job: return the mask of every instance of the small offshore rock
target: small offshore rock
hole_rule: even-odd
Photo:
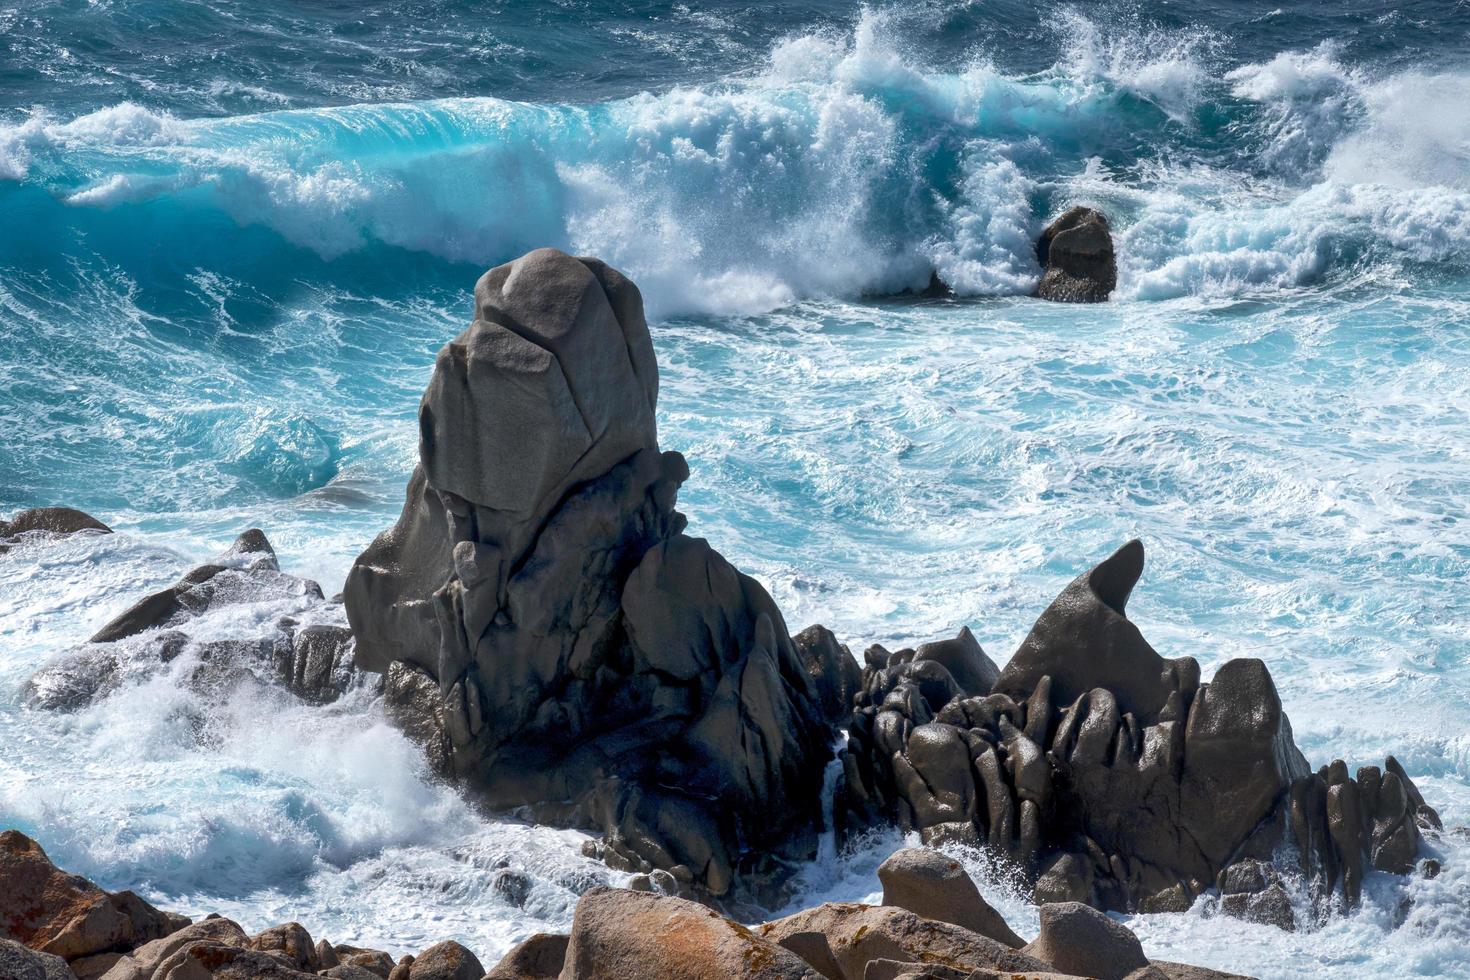
[[[1112,237],[1107,219],[1095,209],[1079,206],[1067,210],[1044,229],[1036,245],[1036,257],[1044,272],[1035,294],[1038,298],[1061,302],[1100,302],[1106,300],[1116,286],[1116,262]]]

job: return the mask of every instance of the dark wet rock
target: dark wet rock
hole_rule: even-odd
[[[432,758],[494,808],[525,808],[539,821],[593,828],[604,836],[594,852],[613,866],[632,871],[688,869],[694,887],[721,897],[735,888],[766,893],[789,873],[789,860],[812,855],[821,820],[819,795],[836,719],[855,679],[836,644],[817,634],[799,650],[770,596],[700,539],[687,536],[674,499],[689,471],[681,455],[659,452],[654,421],[658,376],[637,288],[603,263],[543,249],[485,274],[476,288],[476,320],[441,352],[420,410],[420,457],[403,514],[355,563],[344,591],[359,667],[385,673],[390,714],[429,743]]]
[[[51,862],[40,845],[17,830],[0,831],[0,939],[9,939],[41,952],[72,960],[110,952],[124,952],[175,931],[188,920],[162,912],[129,891],[108,893],[84,878],[61,871]]]
[[[850,725],[837,810],[845,828],[892,820],[930,842],[951,841],[980,846],[1007,861],[1016,878],[1031,883],[1037,903],[1073,901],[1112,911],[1185,912],[1230,866],[1296,846],[1314,902],[1322,909],[1339,886],[1349,905],[1358,899],[1364,864],[1405,874],[1420,853],[1420,825],[1433,823],[1405,774],[1368,767],[1352,780],[1341,760],[1313,774],[1293,741],[1290,724],[1265,664],[1252,658],[1229,661],[1204,685],[1193,658],[1165,659],[1126,617],[1126,602],[1143,569],[1143,546],[1133,541],[1062,590],[985,696],[961,691],[950,669],[918,652],[869,649]],[[1281,896],[1275,893],[1230,901],[1255,918],[1285,924]]]
[[[416,956],[409,971],[410,980],[481,980],[486,971],[472,952],[458,942],[450,940],[435,944]]]
[[[1137,970],[1147,967],[1149,963],[1136,936],[1128,929],[1099,911],[1080,903],[1044,904],[1040,910],[1040,933],[1036,939],[1024,947],[1023,952],[1042,961],[1061,973],[1098,978],[1098,980],[1120,980]]]
[[[182,577],[179,582],[136,603],[97,632],[87,644],[68,652],[30,678],[26,686],[26,704],[46,710],[77,710],[110,694],[119,687],[171,670],[179,684],[211,700],[226,697],[240,681],[279,685],[309,701],[323,703],[337,699],[354,681],[353,641],[341,606],[326,602],[317,583],[281,572],[273,549],[262,533],[252,529],[239,536],[228,550]],[[216,617],[228,617],[245,604],[282,613],[275,622],[262,621],[252,634],[247,626],[238,636],[217,640],[207,625]],[[210,640],[193,640],[199,631],[211,635]]]
[[[109,527],[95,518],[81,511],[64,507],[46,507],[22,511],[9,521],[0,519],[0,556],[21,543],[23,535],[36,534],[55,536],[67,536],[84,532],[107,534],[113,533]]]
[[[846,646],[839,644],[831,631],[818,624],[811,626],[791,637],[795,648],[815,687],[815,693],[825,716],[833,724],[846,723],[853,704],[853,697],[862,686],[861,668]]]
[[[33,950],[20,943],[0,938],[0,978],[7,980],[76,980],[76,976],[65,960],[58,956]]]
[[[826,936],[828,950],[845,977],[862,977],[869,961],[883,959],[932,964],[965,970],[996,969],[1015,972],[1045,971],[1045,964],[998,941],[952,924],[927,919],[901,908],[844,903],[828,903],[760,926],[759,934],[778,944],[788,937],[808,932]]]
[[[1107,219],[1099,211],[1084,207],[1073,207],[1052,221],[1043,231],[1037,243],[1037,258],[1044,271],[1036,292],[1038,298],[1063,302],[1100,302],[1106,300],[1116,285],[1116,263],[1112,238]]]
[[[645,980],[652,977],[684,978],[741,977],[760,980],[820,980],[820,976],[795,954],[700,904],[673,897],[604,888],[588,892],[577,904],[561,980]]]
[[[559,976],[565,963],[569,936],[538,933],[516,945],[486,974],[484,980],[550,980]]]
[[[1023,947],[1024,941],[1011,930],[1001,915],[987,903],[959,862],[937,851],[918,848],[905,848],[894,853],[879,866],[877,874],[883,887],[883,905],[903,908],[923,917],[960,926],[1015,948]]]
[[[1001,672],[993,688],[1019,702],[1028,699],[1044,676],[1050,678],[1050,705],[1060,711],[1098,687],[1109,691],[1122,713],[1131,713],[1143,724],[1154,722],[1175,694],[1187,704],[1199,684],[1199,664],[1190,656],[1169,661],[1157,654],[1126,615],[1126,603],[1145,566],[1143,544],[1135,539],[1068,585],[1038,620],[1018,650]]]
[[[999,668],[986,654],[968,627],[963,627],[954,639],[937,641],[921,645],[915,651],[914,662],[932,661],[944,667],[964,696],[986,696],[992,691],[999,676]]]

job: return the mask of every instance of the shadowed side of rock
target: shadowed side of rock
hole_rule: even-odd
[[[361,668],[385,673],[389,712],[430,745],[432,755],[493,807],[527,809],[537,820],[596,829],[604,837],[590,849],[618,868],[668,871],[684,886],[718,896],[761,893],[785,875],[783,859],[814,854],[822,771],[853,672],[844,671],[836,642],[795,643],[769,594],[700,539],[686,535],[674,502],[689,469],[681,455],[658,449],[654,417],[659,381],[637,287],[601,262],[543,249],[485,274],[475,289],[475,322],[440,353],[420,410],[420,458],[401,518],[355,562],[344,593]]]

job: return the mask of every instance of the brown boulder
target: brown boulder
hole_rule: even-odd
[[[511,949],[489,972],[483,980],[550,980],[559,976],[565,963],[569,936],[537,933]]]
[[[1132,932],[1103,913],[1079,902],[1043,905],[1040,911],[1041,930],[1037,938],[1024,948],[1024,952],[1055,968],[1057,972],[1106,980],[1120,980],[1150,965],[1137,938]]]
[[[1021,948],[1025,942],[1012,931],[1001,915],[987,903],[959,862],[936,851],[922,848],[905,848],[894,853],[879,866],[877,874],[883,886],[883,905],[906,909],[925,918],[953,924],[988,937],[1013,948]]]
[[[672,897],[600,887],[585,894],[577,905],[561,978],[565,980],[702,980],[715,977],[739,977],[759,980],[820,980],[820,975],[798,957],[779,945],[699,904]]]
[[[1037,242],[1036,253],[1044,272],[1035,294],[1039,298],[1062,302],[1100,302],[1106,300],[1116,285],[1116,260],[1109,224],[1101,212],[1085,207],[1073,207],[1058,217],[1045,228]]]
[[[84,878],[58,870],[38,844],[17,830],[0,832],[0,937],[17,941],[33,949],[70,960],[108,952],[129,950],[174,931],[184,920],[163,913],[129,891],[109,894]]]
[[[450,940],[435,944],[416,956],[409,971],[410,980],[481,980],[486,971],[472,952],[458,942]]]
[[[1047,971],[1045,963],[995,940],[950,923],[927,919],[901,908],[844,903],[828,903],[758,927],[762,936],[778,944],[793,934],[815,932],[826,936],[830,954],[845,978],[862,977],[869,961],[880,959],[940,965],[960,970],[997,969],[1016,972]]]
[[[292,922],[268,929],[249,940],[249,948],[272,955],[289,965],[304,972],[314,973],[324,968],[309,933],[298,923]]]

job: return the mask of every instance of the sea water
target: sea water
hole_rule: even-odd
[[[317,935],[408,952],[450,936],[489,963],[530,932],[566,929],[579,892],[623,877],[579,856],[581,835],[495,819],[433,780],[366,690],[322,709],[254,689],[213,704],[154,680],[67,715],[23,709],[23,681],[129,604],[259,525],[289,570],[337,591],[354,556],[395,518],[416,452],[414,414],[437,349],[467,323],[478,272],[542,244],[604,257],[642,286],[661,369],[660,440],[692,463],[680,500],[694,530],[770,588],[794,629],[822,621],[853,647],[901,646],[970,629],[1001,663],[1065,582],[1136,535],[1150,558],[1128,612],[1165,656],[1197,656],[1207,675],[1235,655],[1267,661],[1308,760],[1366,765],[1395,753],[1450,825],[1470,821],[1470,7],[1432,3],[1094,5],[758,3],[246,3],[223,0],[2,1],[0,30],[0,513],[57,503],[89,510],[120,533],[27,546],[0,557],[0,823],[37,836],[60,865],[191,914],[220,911],[255,929],[296,918]],[[1193,911],[1127,919],[1152,955],[1267,976],[1470,975],[1470,849],[1451,842],[1436,880],[1369,876],[1362,910],[1295,935]],[[1074,308],[1026,299],[1039,275],[1031,244],[1045,219],[1074,202],[1103,208],[1118,240],[1119,288],[1107,305]],[[875,895],[877,862],[904,841],[889,832],[804,868],[792,906]],[[980,887],[1024,936],[1036,930],[1035,911],[972,855]],[[934,271],[956,290],[954,300],[893,298]],[[531,877],[523,906],[493,886],[505,867]],[[217,629],[278,615],[267,603]]]

